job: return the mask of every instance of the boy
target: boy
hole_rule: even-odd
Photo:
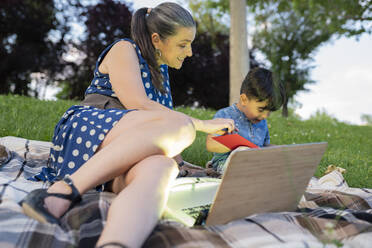
[[[261,147],[270,145],[270,137],[266,119],[269,115],[271,111],[274,111],[280,108],[284,101],[285,95],[282,84],[277,85],[273,82],[272,73],[268,70],[257,67],[252,69],[251,69],[242,83],[240,94],[239,102],[229,107],[221,109],[215,113],[214,118],[229,118],[234,120],[236,129],[239,135],[240,135]],[[215,153],[209,165],[215,170],[220,173],[223,173],[225,169],[225,162],[229,155],[231,150],[212,139],[213,135],[208,135],[207,137],[206,144],[207,150]]]

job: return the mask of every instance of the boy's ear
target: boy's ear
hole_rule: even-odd
[[[241,104],[246,105],[247,104],[249,100],[246,94],[245,93],[241,93],[243,94],[240,94],[240,100]]]
[[[160,41],[161,41],[160,36],[158,33],[154,33],[151,35],[151,39],[153,44],[156,49],[159,49],[159,46],[158,48]]]

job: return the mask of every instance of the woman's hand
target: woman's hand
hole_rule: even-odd
[[[200,121],[196,127],[197,130],[200,131],[207,133],[214,134],[220,134],[220,135],[233,132],[235,128],[234,120],[230,119],[220,118],[215,118],[217,119],[207,120],[200,120]]]

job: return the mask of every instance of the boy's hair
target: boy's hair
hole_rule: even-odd
[[[273,81],[272,72],[266,69],[258,67],[255,67],[249,71],[247,75],[243,81],[241,87],[240,94],[246,94],[247,97],[256,99],[261,102],[262,101],[268,100],[268,104],[264,109],[271,111],[275,111],[279,109],[283,104],[285,100],[285,91],[282,83],[278,83]]]

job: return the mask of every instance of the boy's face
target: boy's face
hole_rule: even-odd
[[[245,94],[241,94],[240,97],[240,104],[241,108],[240,109],[251,122],[255,124],[265,119],[270,115],[270,111],[264,108],[268,105],[268,101],[258,101],[257,99],[253,98],[248,98]]]

